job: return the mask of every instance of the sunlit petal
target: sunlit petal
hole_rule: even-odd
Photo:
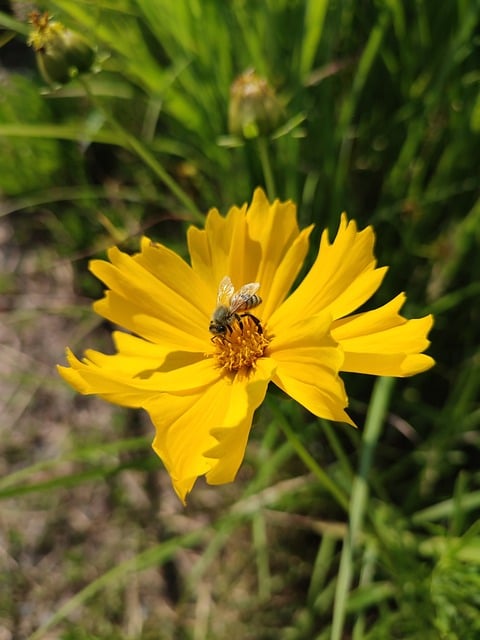
[[[368,374],[403,377],[416,374],[429,369],[434,363],[433,359],[422,353],[430,344],[427,335],[433,324],[433,319],[431,315],[418,319],[407,320],[398,313],[405,300],[405,294],[401,294],[385,305],[377,309],[345,318],[334,323],[332,329],[332,335],[341,345],[346,356],[341,370]]]
[[[247,208],[245,204],[243,208],[232,207],[226,217],[222,217],[216,209],[212,209],[207,216],[204,230],[200,230],[194,227],[190,227],[187,234],[188,245],[193,269],[204,282],[211,287],[212,292],[216,292],[218,285],[224,276],[229,275],[237,288],[248,282],[252,281],[255,274],[250,265],[252,261],[258,261],[260,256],[260,248],[248,240],[245,214]]]
[[[179,256],[175,252],[161,244],[152,241],[144,236],[141,240],[141,252],[134,256],[135,261],[146,269],[159,281],[173,292],[180,296],[180,301],[187,301],[188,305],[185,309],[186,314],[194,311],[196,316],[200,313],[205,317],[209,316],[211,309],[209,298],[210,289],[194,270]],[[191,292],[195,292],[194,297]]]
[[[164,351],[176,350],[181,349],[199,352],[203,351],[205,347],[205,342],[208,336],[208,321],[206,317],[202,318],[202,328],[197,327],[196,333],[192,334],[185,330],[185,323],[180,315],[174,324],[161,317],[157,317],[140,312],[136,305],[129,305],[125,298],[112,291],[107,291],[104,297],[93,304],[94,311],[109,321],[130,331],[152,343],[162,345]]]
[[[256,273],[252,274],[252,278],[261,284],[261,293],[264,303],[261,309],[262,316],[266,321],[271,313],[284,299],[290,290],[307,254],[309,244],[308,239],[313,225],[300,232],[296,216],[296,207],[292,201],[282,202],[276,200],[270,204],[262,189],[256,189],[246,215],[249,237],[262,248]]]
[[[380,285],[386,271],[386,267],[376,269],[376,261],[373,254],[374,234],[370,226],[358,233],[356,225],[353,221],[347,222],[346,216],[343,214],[337,235],[333,243],[329,243],[327,230],[323,232],[318,256],[310,270],[302,282],[283,305],[282,312],[287,315],[300,311],[306,317],[328,309],[333,318],[339,318],[353,311],[370,298]]]
[[[172,392],[189,393],[201,389],[217,380],[220,372],[215,366],[213,360],[186,352],[170,353],[158,366],[152,359],[120,352],[113,355],[108,355],[92,350],[87,350],[82,360],[77,359],[71,351],[67,349],[67,361],[71,367],[58,367],[61,376],[82,394],[96,394],[111,402],[131,406],[144,406],[150,396],[159,393]],[[122,394],[128,397],[128,402],[121,401]]]
[[[299,272],[304,259],[307,253],[309,244],[309,237],[313,227],[308,227],[302,231],[285,251],[281,260],[278,264],[270,257],[266,253],[265,260],[261,263],[266,267],[259,272],[257,279],[261,284],[261,290],[263,301],[261,312],[262,320],[267,322],[272,314],[286,298],[287,293],[291,288]]]
[[[299,231],[296,216],[296,207],[291,201],[283,203],[276,199],[271,205],[262,190],[256,188],[250,207],[232,207],[224,219],[215,208],[207,216],[205,231],[191,227],[188,231],[188,240],[193,269],[211,286],[216,288],[226,274],[230,277],[236,290],[248,282],[260,282],[260,295],[264,303],[258,308],[258,314],[266,320],[277,306],[285,299],[300,270],[308,250],[308,240],[312,227]]]
[[[223,376],[200,392],[169,396],[161,395],[146,407],[157,429],[153,447],[168,470],[177,493],[183,502],[198,476],[206,474],[207,481],[213,484],[233,481],[242,461],[254,411],[263,400],[274,366],[274,362],[264,362],[247,376]]]
[[[108,256],[111,262],[100,260],[93,260],[90,264],[90,269],[99,279],[103,281],[112,292],[105,300],[102,307],[97,306],[96,311],[100,313],[108,313],[108,318],[117,323],[125,319],[125,312],[122,312],[122,307],[126,307],[131,316],[138,314],[157,318],[173,327],[182,328],[185,333],[200,339],[205,339],[205,327],[207,323],[207,315],[202,313],[202,305],[198,309],[190,299],[184,298],[180,288],[180,292],[160,280],[135,259],[121,252],[117,248],[113,248],[108,251]],[[120,318],[114,317],[117,312]]]
[[[284,328],[290,339],[274,338],[271,343],[271,353],[277,364],[273,382],[289,395],[302,404],[310,411],[320,417],[346,422],[353,424],[344,410],[349,403],[338,372],[343,362],[343,354],[330,334],[331,318],[328,312],[296,323],[289,329]]]
[[[216,461],[207,475],[207,481],[211,484],[221,484],[233,481],[243,459],[254,411],[263,401],[270,380],[277,365],[274,360],[266,358],[258,359],[256,368],[251,373],[246,384],[231,385],[231,393],[228,413],[222,426],[212,429],[211,433],[219,443],[210,449],[206,454],[210,458]],[[238,416],[243,414],[243,418],[237,423]]]

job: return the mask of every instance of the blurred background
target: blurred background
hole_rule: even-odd
[[[63,0],[39,3],[0,1],[0,639],[261,639],[480,639],[479,435],[480,237],[480,1],[476,0],[427,1],[253,0]],[[225,214],[230,206],[247,202],[260,184],[273,196],[297,202],[301,227],[315,222],[310,265],[323,227],[335,231],[343,210],[361,226],[375,225],[378,264],[391,266],[373,305],[378,306],[403,290],[408,294],[407,318],[435,313],[430,352],[437,367],[412,379],[376,383],[370,376],[344,376],[358,430],[323,422],[279,395],[257,412],[246,458],[235,484],[215,488],[198,481],[185,509],[176,499],[165,471],[150,447],[154,430],[145,415],[74,394],[55,373],[68,344],[79,356],[87,346],[111,353],[110,325],[92,313],[91,304],[103,288],[88,272],[88,260],[115,244],[134,252],[143,233],[187,256],[184,232],[214,206]],[[33,12],[47,12],[77,35],[75,69],[61,58],[48,63],[29,43]],[[327,488],[312,459],[334,485],[351,498],[361,483],[369,489],[358,540],[349,548],[352,512]],[[376,445],[367,451],[361,437],[371,398],[379,389],[388,403]],[[285,421],[296,434],[298,447],[279,428]]]

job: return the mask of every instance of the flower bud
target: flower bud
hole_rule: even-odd
[[[70,65],[76,68],[80,73],[89,71],[94,61],[95,54],[93,50],[82,36],[75,32],[65,28],[65,30],[62,37],[67,59]]]
[[[39,69],[44,79],[50,84],[65,83],[75,74],[88,71],[93,64],[95,55],[93,50],[81,35],[68,29],[62,23],[51,20],[47,12],[40,14],[35,12],[31,14],[30,19],[33,26],[28,42],[34,48]]]
[[[279,125],[283,112],[282,107],[273,89],[265,79],[258,75],[251,69],[238,76],[232,84],[230,89],[229,120],[229,129],[230,133],[246,139],[250,139],[269,134]]]

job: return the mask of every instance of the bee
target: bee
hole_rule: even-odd
[[[212,341],[217,337],[225,337],[228,332],[232,333],[232,323],[236,320],[242,330],[243,326],[241,318],[245,316],[251,317],[257,326],[260,333],[263,331],[259,320],[247,311],[261,304],[262,300],[257,294],[260,284],[256,282],[244,285],[236,292],[229,276],[225,276],[222,280],[219,285],[217,296],[217,306],[212,315],[209,327],[209,331],[214,335]]]

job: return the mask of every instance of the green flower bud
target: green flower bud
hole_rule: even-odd
[[[70,67],[62,50],[54,47],[48,47],[48,49],[36,51],[35,54],[37,65],[42,76],[48,84],[54,84],[58,83],[63,84],[67,83],[70,79]]]
[[[93,50],[82,36],[77,33],[67,29],[62,33],[63,46],[64,46],[67,59],[71,66],[76,68],[80,73],[89,71],[94,61],[95,55]]]
[[[64,84],[75,74],[88,71],[94,62],[95,55],[93,50],[81,35],[66,28],[63,24],[51,20],[47,12],[40,14],[35,12],[31,14],[30,19],[33,26],[28,42],[34,48],[39,69],[44,79],[51,84],[59,83]]]
[[[231,134],[247,139],[251,139],[263,135],[267,135],[277,128],[283,115],[283,109],[273,89],[265,79],[258,75],[251,69],[238,76],[231,86],[230,90],[229,119],[229,130]]]

